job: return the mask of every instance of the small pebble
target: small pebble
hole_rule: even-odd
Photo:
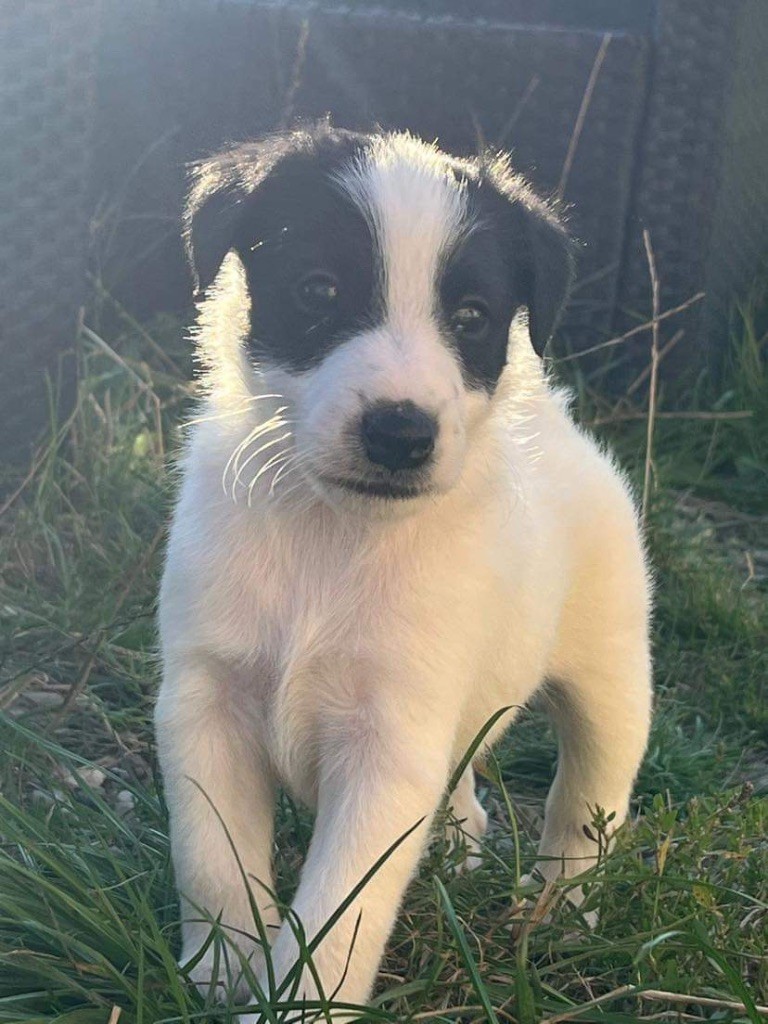
[[[106,774],[103,770],[97,767],[83,767],[76,769],[75,773],[84,784],[92,789],[99,789],[103,784],[106,778]]]
[[[116,799],[116,809],[119,814],[126,814],[132,812],[135,806],[135,799],[133,794],[128,790],[122,790],[118,792]]]
[[[64,695],[58,692],[46,691],[41,690],[39,691],[28,691],[23,694],[25,699],[42,708],[58,708],[64,703]]]

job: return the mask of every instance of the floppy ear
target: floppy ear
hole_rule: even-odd
[[[365,136],[332,127],[329,119],[325,118],[316,123],[246,143],[192,165],[190,176],[190,187],[183,220],[183,237],[195,284],[195,293],[203,292],[213,282],[224,258],[230,249],[236,248],[241,227],[248,217],[255,215],[255,205],[263,185],[284,158],[289,157],[331,159],[341,151],[351,154],[365,141]]]
[[[552,335],[565,305],[574,276],[574,245],[561,223],[551,211],[536,200],[533,204],[524,201],[524,216],[528,250],[524,277],[523,301],[528,306],[530,336],[534,350],[541,356]]]
[[[217,181],[212,163],[207,161],[195,167],[193,181],[184,215],[183,239],[193,278],[195,295],[205,291],[213,281],[224,258],[231,247],[240,206],[243,200],[243,192],[231,183],[224,184]]]
[[[517,279],[517,298],[528,308],[531,342],[538,355],[542,354],[556,326],[567,299],[574,272],[574,245],[554,210],[539,198],[522,177],[514,173],[507,154],[488,154],[481,166],[481,174],[503,200],[507,212],[501,215],[499,223],[508,225],[509,263],[515,268]]]
[[[226,254],[234,247],[237,229],[250,205],[249,201],[286,150],[286,139],[271,138],[260,142],[248,143],[203,160],[191,166],[189,191],[183,218],[183,238],[193,277],[195,294],[199,294],[209,287],[215,278]]]

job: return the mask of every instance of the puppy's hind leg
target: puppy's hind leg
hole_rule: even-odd
[[[219,986],[217,994],[223,998],[227,987],[246,995],[241,956],[258,976],[265,960],[251,902],[252,897],[267,933],[275,935],[280,918],[266,889],[272,890],[273,782],[253,730],[231,704],[229,671],[217,661],[197,656],[167,662],[155,715],[158,749],[169,813],[173,862],[182,905],[182,966],[197,955],[210,936],[212,921],[219,920],[226,942],[210,944],[200,961],[189,972],[204,993],[212,985]]]

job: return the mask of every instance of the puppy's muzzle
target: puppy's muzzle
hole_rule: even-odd
[[[369,461],[392,472],[417,469],[425,465],[433,455],[438,431],[437,420],[410,401],[405,402],[378,404],[364,413],[361,420],[360,431],[365,453]]]

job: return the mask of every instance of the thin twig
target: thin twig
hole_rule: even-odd
[[[666,356],[679,342],[685,336],[685,329],[679,329],[673,336],[663,347],[659,353],[657,362],[661,363]],[[651,365],[645,367],[635,380],[630,384],[626,391],[626,395],[630,396],[638,390],[649,376],[651,371]]]
[[[457,1016],[472,1012],[482,1012],[483,1006],[476,1006],[448,1007],[437,1010],[424,1011],[413,1015],[412,1020],[427,1020],[443,1016]]]
[[[748,1012],[745,1004],[736,1001],[724,1000],[708,997],[690,995],[659,990],[645,990],[638,993],[639,998],[651,1001],[662,1001],[706,1007],[731,1010],[742,1013]],[[768,1016],[768,1006],[756,1005],[755,1010],[762,1016]]]
[[[680,1024],[681,1021],[688,1021],[688,1020],[700,1022],[702,1018],[698,1015],[684,1013],[679,1009],[671,1009],[663,1010],[653,1014],[638,1016],[638,1021],[648,1021],[667,1020],[674,1017],[676,1024]]]
[[[731,412],[715,412],[699,411],[677,412],[656,412],[655,420],[685,420],[708,421],[720,421],[739,420],[751,418],[754,414],[752,410],[739,410]],[[628,412],[626,413],[618,413],[595,419],[589,422],[588,426],[592,428],[623,422],[634,421],[645,421],[648,413],[642,412]]]
[[[502,128],[497,138],[496,144],[498,148],[504,148],[509,137],[524,109],[527,105],[531,97],[540,84],[540,75],[533,75],[515,107],[511,116]]]
[[[656,264],[649,231],[644,228],[643,237],[652,288],[652,308],[653,312],[650,373],[650,380],[644,476],[641,511],[641,522],[646,521],[650,496],[653,450],[653,442],[656,412],[658,384],[659,342],[660,288]]]
[[[588,1010],[594,1007],[619,998],[635,991],[635,986],[631,984],[626,984],[610,992],[592,999],[585,1003],[573,1007],[569,1010],[562,1013],[541,1020],[539,1024],[559,1024],[559,1022],[569,1021],[576,1018]]]
[[[108,1024],[118,1024],[118,1022],[122,1012],[122,1008],[117,1005],[113,1005],[108,1021]]]
[[[639,991],[635,985],[628,984],[562,1013],[543,1019],[539,1024],[557,1024],[577,1018],[581,1014],[597,1005],[631,994],[636,994],[639,999],[658,1002],[668,1002],[684,1005],[730,1010],[743,1013],[748,1011],[746,1005],[739,1002],[652,989]],[[762,1016],[768,1016],[768,1006],[756,1005],[755,1010]]]
[[[603,37],[591,70],[571,137],[556,194],[559,200],[563,199],[574,160],[594,92],[612,37],[612,33],[605,33]]]
[[[285,96],[280,124],[281,129],[289,128],[294,115],[296,98],[302,82],[302,76],[305,63],[310,30],[309,19],[305,18],[301,22],[292,69],[292,76]]]
[[[582,350],[557,358],[558,363],[568,362],[620,344],[632,338],[641,333],[653,328],[654,320],[652,319],[638,325],[621,335]],[[699,292],[683,303],[660,314],[656,322],[660,324],[668,319],[685,311],[705,297],[706,292]]]

